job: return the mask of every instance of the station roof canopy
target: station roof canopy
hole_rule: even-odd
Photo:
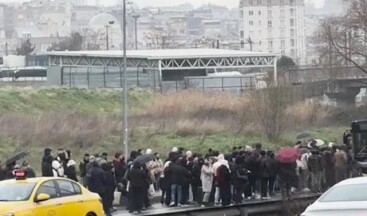
[[[213,49],[163,49],[159,50],[127,50],[127,67],[141,68],[153,68],[165,70],[190,69],[224,68],[240,68],[263,67],[273,67],[276,63],[276,59],[277,55],[268,53],[241,51],[235,50]],[[120,51],[73,51],[51,52],[46,53],[49,57],[50,65],[68,66],[75,67],[81,66],[94,67],[100,66],[103,67],[123,67],[123,52],[119,50]]]

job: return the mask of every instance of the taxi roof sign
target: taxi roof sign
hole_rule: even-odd
[[[22,169],[19,169],[14,171],[14,175],[16,178],[16,180],[22,180],[26,179],[26,171]]]

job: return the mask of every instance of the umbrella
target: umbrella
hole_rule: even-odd
[[[147,163],[155,159],[157,157],[153,154],[143,154],[145,155],[141,155],[137,157],[134,161],[134,162],[138,162],[142,165]]]
[[[28,155],[27,153],[23,152],[19,152],[17,153],[11,157],[6,161],[6,165],[10,165],[16,162],[17,161],[22,159]]]
[[[308,142],[308,147],[311,148],[312,148],[312,145],[310,145],[314,142],[315,143],[314,146],[319,147],[321,147],[327,143],[323,140],[319,139],[316,139],[312,140],[309,144]]]
[[[309,138],[311,135],[311,134],[307,132],[303,132],[298,134],[297,133],[296,139],[300,140],[301,139]]]
[[[298,159],[300,155],[300,151],[297,149],[293,147],[283,147],[277,151],[275,156],[278,161],[282,163],[292,163],[296,161]]]

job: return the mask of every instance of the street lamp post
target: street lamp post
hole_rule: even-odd
[[[114,23],[114,21],[109,21],[109,24],[107,25],[105,25],[106,31],[106,50],[109,50],[109,31],[110,25],[113,25]],[[112,29],[111,32],[112,34]],[[112,36],[111,37],[112,39]]]
[[[123,72],[124,76],[123,91],[123,135],[122,144],[124,148],[125,158],[126,159],[127,159],[129,155],[128,148],[128,104],[127,75],[127,55],[126,50],[127,46],[126,41],[126,0],[123,0],[122,22],[123,34]]]
[[[138,23],[137,21],[140,17],[140,15],[137,14],[133,15],[133,16],[135,23],[135,48],[137,51],[138,47],[138,33],[137,29],[138,31],[137,27]]]
[[[105,25],[106,31],[106,50],[109,50],[109,30],[108,32],[109,25]]]

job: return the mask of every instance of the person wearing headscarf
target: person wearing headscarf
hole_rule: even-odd
[[[76,172],[76,162],[73,160],[69,160],[67,164],[67,169],[65,170],[65,174],[67,177],[68,178],[77,182],[78,180]]]

